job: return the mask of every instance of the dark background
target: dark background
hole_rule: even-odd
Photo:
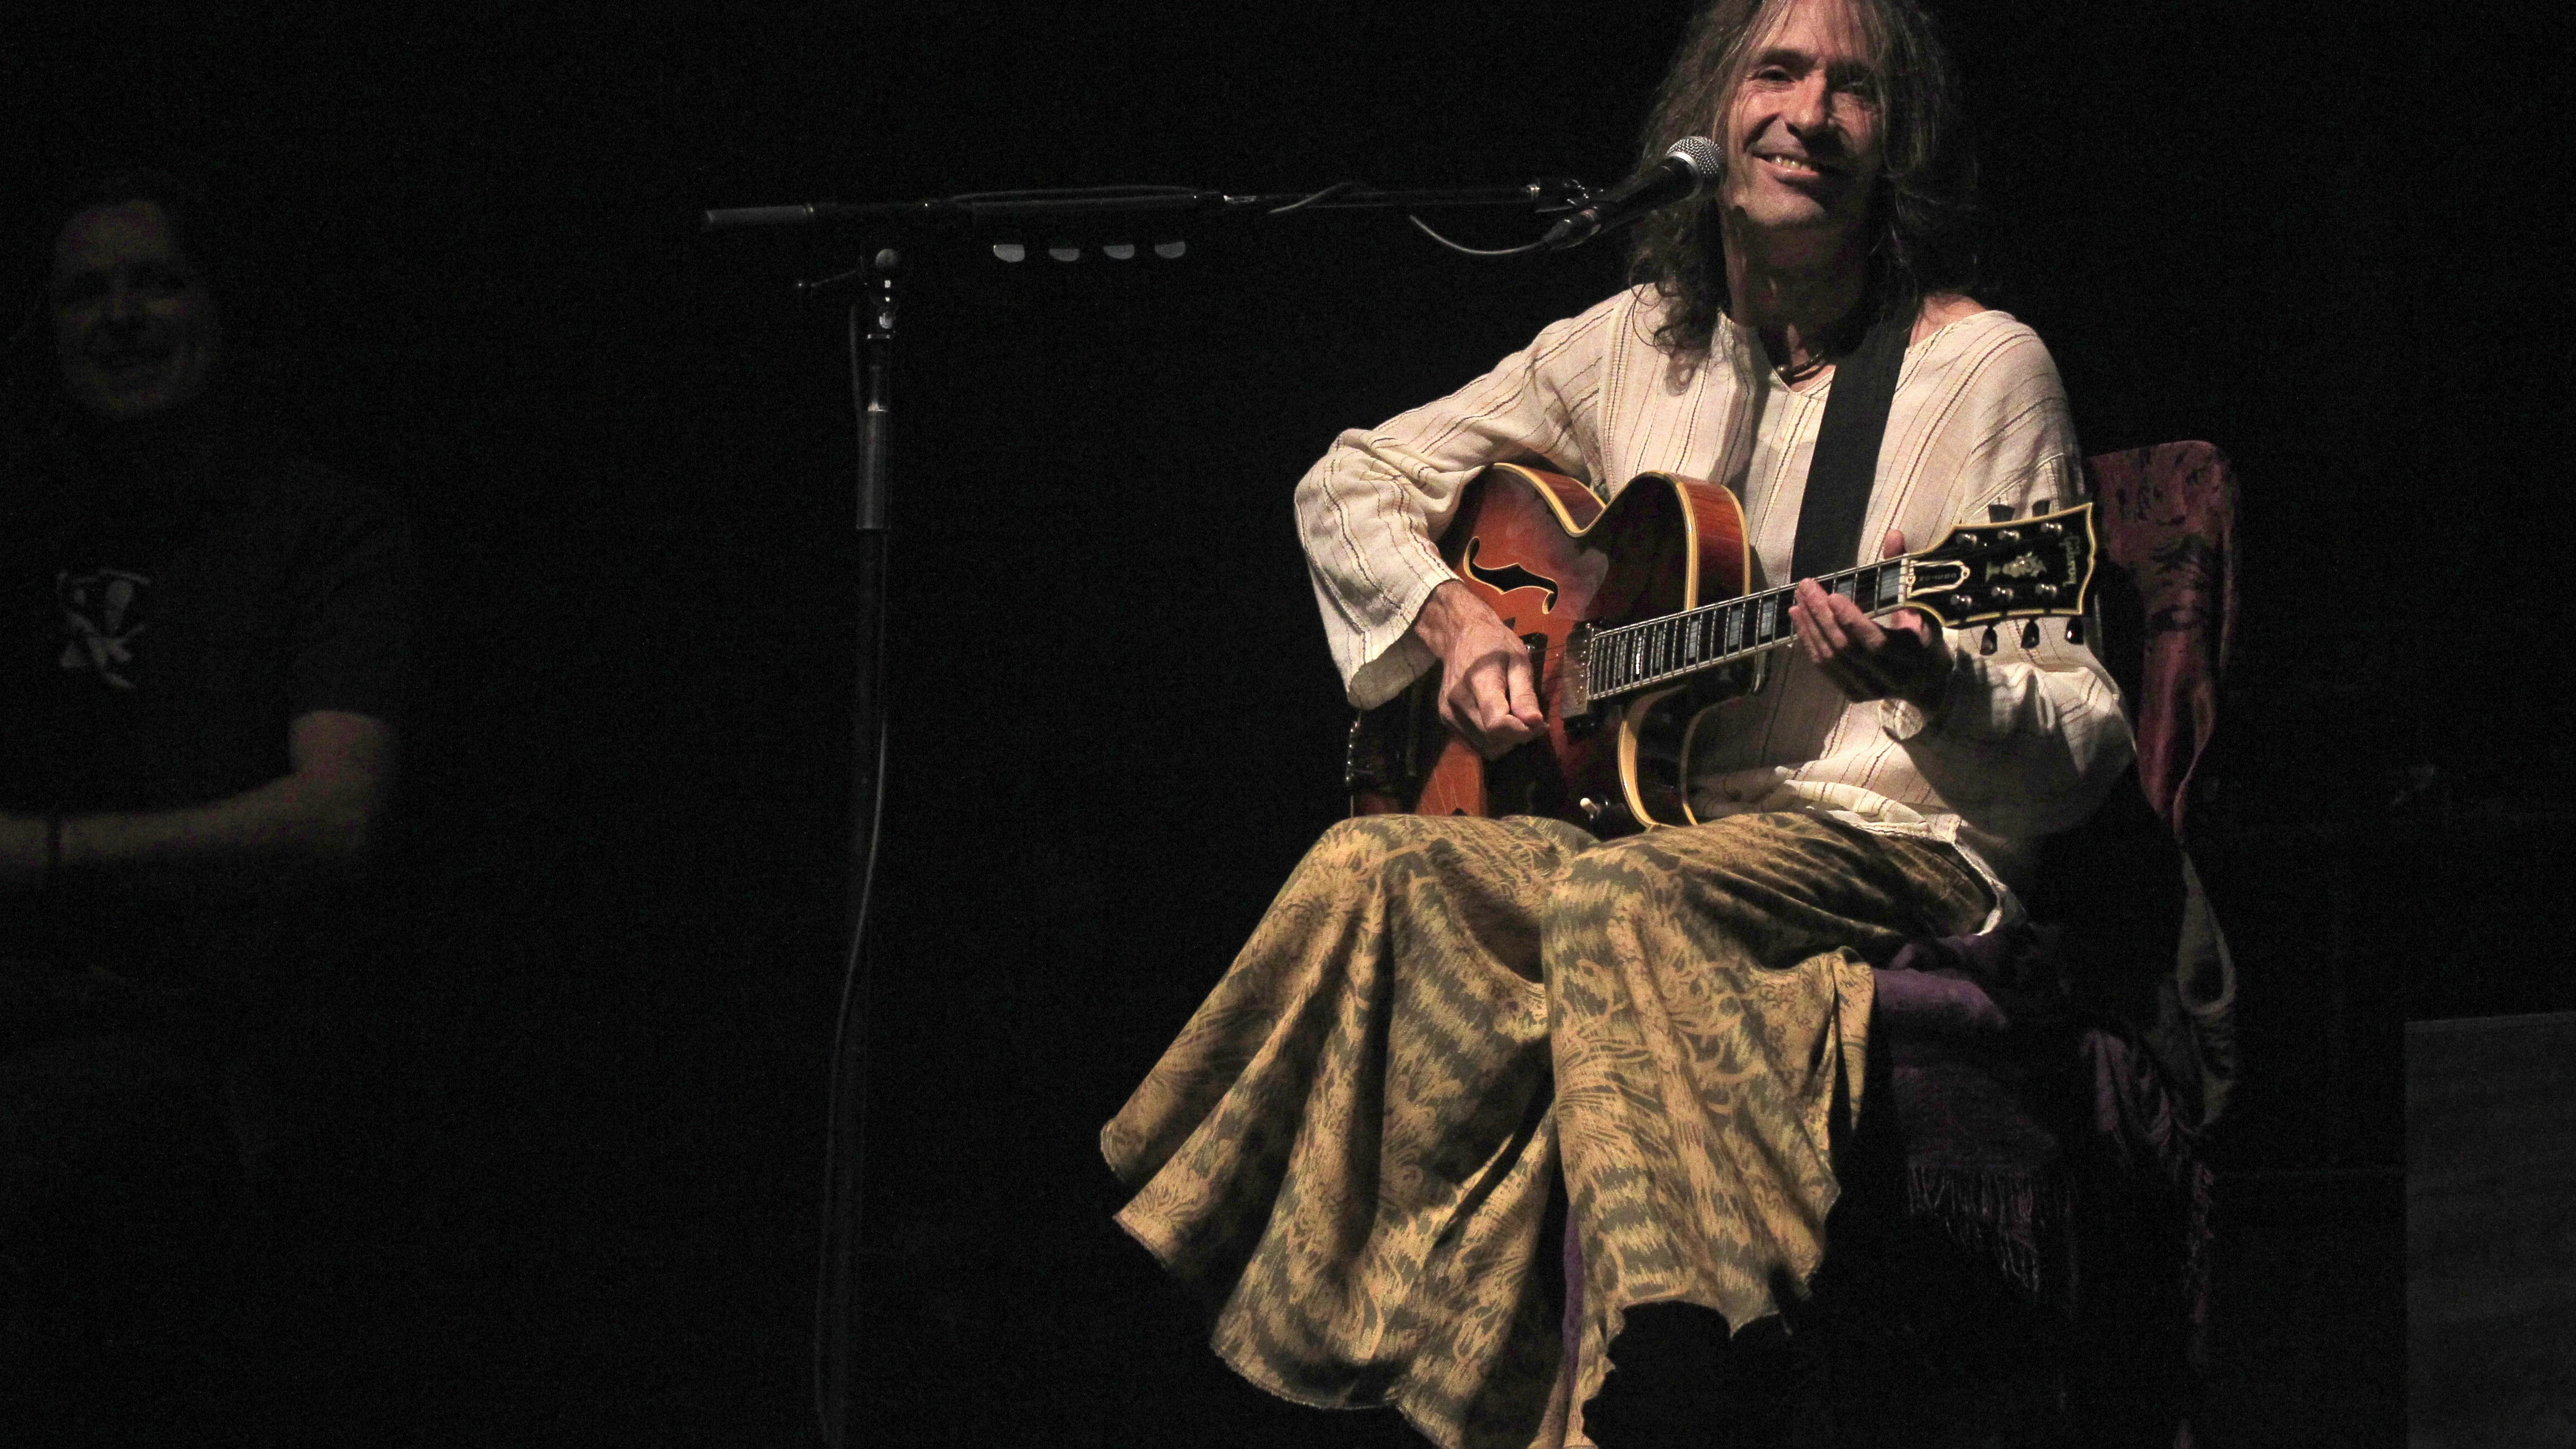
[[[257,19],[179,3],[62,8],[11,26],[5,195],[138,158],[204,176],[237,220],[254,266],[229,311],[238,356],[333,467],[398,495],[421,527],[429,568],[401,847],[312,1057],[327,1125],[262,1372],[196,1413],[214,1429],[284,1413],[319,1443],[806,1443],[811,1267],[843,862],[850,665],[849,407],[836,312],[790,292],[856,256],[859,237],[700,236],[702,207],[1142,181],[1257,191],[1619,174],[1686,4],[869,5],[267,6]],[[2557,620],[2480,601],[2554,593],[2536,515],[2560,490],[2566,335],[2544,318],[2555,166],[2521,62],[2564,47],[2468,9],[2445,15],[2455,64],[2336,5],[2010,3],[1947,9],[1995,213],[1982,298],[2032,322],[2056,352],[2089,450],[2207,437],[2235,456],[2243,485],[2244,616],[2203,866],[2237,945],[2249,1079],[2218,1141],[2224,1224],[2210,1444],[2395,1443],[2398,1434],[2400,1021],[2566,1005],[2563,892],[2533,888],[2562,839],[2561,688],[2529,662]],[[916,249],[898,383],[892,735],[870,1103],[862,1420],[882,1443],[1397,1443],[1388,1425],[1279,1410],[1207,1360],[1189,1307],[1117,1233],[1093,1136],[1202,993],[1338,798],[1342,709],[1289,526],[1288,486],[1334,434],[1446,392],[1620,280],[1611,247],[1541,262],[1456,259],[1390,217],[1341,215],[1194,233],[1185,259],[1003,265],[959,243]],[[31,297],[47,238],[22,236],[8,284]],[[1494,212],[1450,219],[1488,245],[1522,234]]]

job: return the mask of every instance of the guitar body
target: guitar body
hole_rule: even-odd
[[[1638,476],[1606,506],[1572,478],[1519,465],[1496,465],[1472,482],[1440,546],[1450,567],[1530,648],[1548,735],[1489,763],[1441,724],[1437,704],[1442,672],[1435,665],[1401,695],[1354,721],[1346,772],[1354,813],[1533,814],[1564,819],[1607,837],[1690,820],[1682,789],[1690,720],[1727,690],[1727,677],[1714,674],[1587,706],[1566,677],[1586,631],[1668,615],[1741,594],[1749,584],[1750,559],[1742,513],[1733,494],[1721,486],[1654,472]]]

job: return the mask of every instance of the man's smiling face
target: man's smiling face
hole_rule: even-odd
[[[82,210],[68,221],[57,239],[48,294],[58,360],[68,392],[91,415],[111,421],[150,420],[185,408],[205,392],[220,334],[214,301],[196,267],[181,250],[165,210],[156,201],[136,200]]]
[[[1729,159],[1725,206],[1756,229],[1778,232],[1807,230],[1856,231],[1865,223],[1883,144],[1883,89],[1861,20],[1843,0],[1792,0],[1755,46],[1743,78],[1725,109],[1720,140]]]

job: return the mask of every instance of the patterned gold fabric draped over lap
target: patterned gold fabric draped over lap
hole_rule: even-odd
[[[1989,891],[1948,846],[1799,814],[1745,816],[1603,844],[1554,820],[1371,816],[1336,824],[1300,864],[1231,968],[1102,1136],[1108,1163],[1137,1193],[1117,1220],[1176,1275],[1221,1301],[1212,1341],[1226,1363],[1273,1394],[1318,1407],[1390,1404],[1446,1449],[1518,1449],[1561,1442],[1570,1406],[1596,1393],[1626,1307],[1683,1300],[1717,1310],[1738,1326],[1772,1313],[1814,1273],[1836,1187],[1829,1154],[1835,1117],[1858,1109],[1872,976],[1910,937],[1974,931],[1992,908]],[[1560,1330],[1548,1307],[1559,1255],[1539,1235],[1559,1157],[1587,1265],[1578,1373],[1563,1373]]]

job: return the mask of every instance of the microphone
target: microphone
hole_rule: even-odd
[[[1649,171],[1609,191],[1556,222],[1537,244],[1544,250],[1565,250],[1665,207],[1697,198],[1721,177],[1725,168],[1722,152],[1713,142],[1696,135],[1679,139]]]

